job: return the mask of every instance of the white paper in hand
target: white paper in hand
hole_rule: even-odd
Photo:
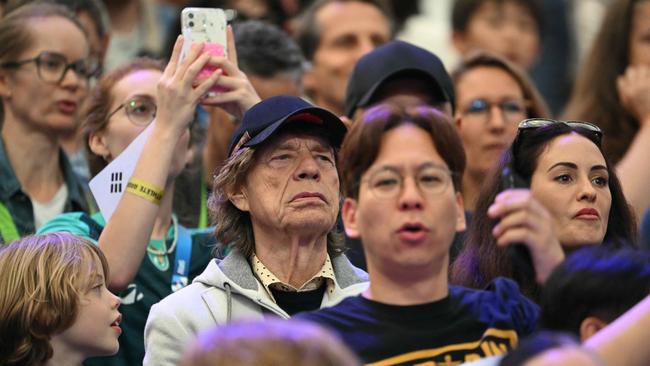
[[[149,125],[123,152],[89,182],[89,187],[93,195],[104,218],[108,222],[121,198],[127,183],[132,175],[148,137],[151,133],[154,123]]]

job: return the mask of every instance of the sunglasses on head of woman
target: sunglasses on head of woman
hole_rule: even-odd
[[[569,120],[565,121],[542,118],[532,118],[530,119],[526,119],[520,122],[518,128],[518,134],[525,130],[528,130],[556,124],[563,124],[573,128],[578,128],[589,132],[595,135],[600,142],[602,139],[602,130],[597,126],[593,124],[588,122]]]
[[[522,141],[524,133],[535,129],[558,124],[563,124],[573,129],[578,129],[585,131],[594,137],[590,139],[598,146],[601,146],[603,134],[601,129],[597,126],[591,123],[581,121],[569,120],[565,121],[542,118],[532,118],[523,120],[519,124],[517,134],[511,146],[512,155],[512,159],[516,161],[516,154]]]

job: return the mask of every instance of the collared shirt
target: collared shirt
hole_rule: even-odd
[[[3,140],[0,136],[0,203],[4,205],[8,210],[20,236],[32,234],[36,231],[32,203],[30,197],[23,191],[7,156]],[[62,149],[59,149],[59,155],[60,167],[63,175],[64,181],[68,189],[68,193],[64,207],[62,212],[79,211],[88,211],[88,203],[85,197],[83,187],[78,178],[73,171],[66,156]]]
[[[264,265],[254,253],[250,260],[251,266],[255,275],[261,282],[269,296],[275,301],[271,291],[272,288],[278,290],[290,292],[295,292],[312,291],[318,289],[325,281],[328,293],[332,293],[336,282],[333,269],[329,255],[327,254],[326,259],[320,271],[314,275],[311,279],[304,283],[300,288],[296,288],[289,284],[283,282],[268,269]]]

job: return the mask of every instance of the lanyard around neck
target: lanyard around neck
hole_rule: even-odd
[[[179,224],[175,229],[178,231],[174,234],[177,235],[177,244],[174,262],[174,267],[172,276],[171,287],[172,292],[175,292],[186,286],[187,286],[192,247],[192,238],[190,232],[186,228]]]

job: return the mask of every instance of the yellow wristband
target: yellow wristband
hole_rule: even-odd
[[[154,204],[159,205],[164,193],[163,189],[156,186],[148,183],[141,180],[132,178],[127,184],[126,191],[140,197],[145,199],[150,202]]]

